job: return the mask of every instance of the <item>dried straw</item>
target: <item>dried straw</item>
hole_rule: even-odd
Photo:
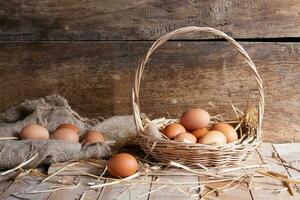
[[[290,183],[283,181],[283,183],[288,189],[292,196],[296,195],[295,194],[294,190]],[[288,176],[280,174],[276,172],[269,171],[268,173],[278,177],[280,177],[288,179]]]
[[[118,200],[125,194],[128,193],[126,192],[137,184],[135,183],[136,184],[132,184],[126,187],[115,199]]]
[[[241,179],[242,178],[244,177],[242,176],[240,177],[238,177],[225,185],[221,187],[218,187],[208,192],[203,196],[199,199],[201,200],[204,199],[209,195],[217,191],[220,191],[225,189],[229,187],[235,182]]]
[[[138,196],[137,199],[139,199],[150,194],[158,191],[168,186],[166,185],[164,185],[160,187],[156,189],[155,189],[143,194]]]
[[[74,162],[58,170],[43,180],[41,181],[44,182],[48,180],[54,176],[58,174],[64,170],[79,163],[80,162]]]
[[[68,186],[60,187],[50,188],[52,189],[40,190],[26,191],[23,193],[29,194],[33,194],[44,193],[48,193],[57,191],[62,190],[66,190],[73,189],[77,188],[80,184],[80,183],[79,181],[76,185]]]
[[[122,179],[118,179],[114,181],[108,183],[93,185],[89,187],[92,188],[98,188],[105,187],[105,186],[117,184],[122,182],[126,182],[132,179],[136,178],[142,174],[139,172],[136,173],[128,177]]]
[[[21,163],[17,166],[9,170],[5,171],[1,173],[0,172],[0,176],[2,176],[8,174],[21,168],[29,163],[35,159],[38,155],[38,153],[35,154],[35,155],[28,160]]]
[[[258,173],[263,175],[266,176],[279,180],[285,182],[293,184],[300,184],[300,180],[296,180],[285,178],[279,176],[275,176],[274,173],[275,172],[269,172],[257,171]]]
[[[177,163],[173,161],[172,160],[169,164],[176,167],[180,168],[193,173],[196,174],[201,175],[205,175],[219,178],[219,176],[215,174],[206,172],[202,172],[194,170],[189,167],[179,163]]]
[[[268,164],[260,164],[256,165],[252,165],[237,167],[232,167],[224,169],[220,169],[217,173],[219,174],[231,172],[238,170],[256,169],[259,168],[268,168]]]
[[[0,140],[19,140],[19,138],[17,137],[0,137]],[[0,133],[0,135],[1,135],[1,134]]]

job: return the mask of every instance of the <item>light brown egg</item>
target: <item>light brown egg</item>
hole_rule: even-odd
[[[71,129],[77,133],[81,132],[80,131],[80,128],[72,124],[68,123],[63,123],[65,124],[61,124],[55,129],[57,130],[61,128],[67,128]]]
[[[20,138],[23,140],[28,139],[41,140],[45,140],[49,139],[49,133],[47,129],[40,125],[36,124],[31,124],[24,127],[23,128],[20,133]]]
[[[185,132],[186,132],[186,130],[181,124],[175,123],[173,123],[168,125],[162,130],[164,131],[162,131],[164,135],[170,139],[172,139],[177,135],[180,133]]]
[[[82,143],[85,144],[89,144],[100,143],[98,142],[102,143],[104,142],[104,138],[102,134],[102,133],[99,132],[94,130],[91,130],[87,132],[84,136]]]
[[[214,124],[211,128],[211,130],[214,130],[222,132],[225,136],[227,140],[227,143],[230,143],[234,141],[238,140],[238,135],[234,128],[231,125],[223,123],[218,123]]]
[[[197,129],[191,132],[197,139],[199,139],[203,136],[208,132],[207,128],[200,128],[202,129]]]
[[[115,177],[120,177],[122,178],[130,176],[134,174],[138,170],[139,166],[137,161],[135,157],[127,153],[122,153],[114,155],[112,158],[110,158],[107,163],[108,168],[107,169],[109,173],[110,174]]]
[[[197,129],[206,128],[210,121],[210,116],[208,112],[202,109],[198,108],[199,109],[191,109],[184,112],[180,118],[180,122],[187,130],[192,131]]]
[[[197,138],[192,134],[191,133],[183,132],[184,133],[179,133],[179,134],[175,136],[174,140],[177,141],[187,143],[195,143],[197,142]]]
[[[73,142],[79,142],[79,137],[77,133],[73,130],[68,128],[60,128],[58,129],[51,134],[51,139],[63,140]]]
[[[198,143],[203,144],[214,144],[221,145],[226,144],[226,138],[222,132],[216,131],[210,131],[207,133],[198,140]]]

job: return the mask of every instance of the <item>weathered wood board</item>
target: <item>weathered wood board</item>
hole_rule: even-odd
[[[131,114],[131,96],[130,91],[133,84],[134,72],[138,64],[152,42],[81,42],[73,43],[61,42],[39,43],[13,42],[1,42],[0,47],[0,99],[0,109],[4,110],[28,98],[39,97],[53,93],[57,93],[67,98],[74,109],[84,116],[91,117],[102,116],[106,118],[115,115]],[[206,109],[212,114],[219,114],[227,111],[232,113],[229,101],[242,109],[249,102],[254,102],[257,97],[256,85],[248,67],[241,57],[226,42],[169,42],[154,54],[146,68],[142,84],[141,96],[142,110],[152,118],[165,116],[178,117],[182,111],[190,107],[200,106]],[[265,141],[300,141],[300,118],[299,114],[300,106],[300,61],[300,44],[286,43],[249,43],[242,43],[254,61],[263,80],[266,94],[266,111],[264,123],[264,129]]]
[[[95,179],[92,178],[87,176],[77,176],[79,177],[73,176],[76,178],[80,179],[79,184],[75,189],[67,190],[63,190],[52,192],[47,199],[47,200],[68,199],[79,199],[83,196],[85,196],[84,200],[85,199],[97,199],[100,194],[101,190],[99,191],[89,189],[88,184],[88,183],[93,182],[91,183],[95,182]],[[99,184],[104,183],[104,181],[100,181]]]
[[[199,186],[198,180],[199,180],[197,176],[155,176],[150,190],[149,199],[150,200],[154,200],[159,199],[163,196],[165,200],[172,200],[189,199],[193,200],[200,199],[198,195],[199,191],[200,190],[196,189],[189,191],[190,188]],[[172,183],[189,182],[193,182],[194,184],[187,185],[189,186],[183,185],[171,185],[155,184],[156,180],[158,182],[168,182]],[[155,191],[157,192],[152,192]]]
[[[197,175],[181,175],[188,172],[177,169],[168,169],[168,171],[179,171],[178,175],[143,176],[136,178],[136,184],[121,183],[104,187],[97,190],[89,188],[89,183],[95,182],[94,178],[79,175],[69,176],[62,176],[58,175],[41,184],[41,178],[28,175],[22,178],[16,180],[5,188],[0,195],[0,199],[7,199],[14,200],[18,199],[53,200],[59,199],[74,200],[84,199],[89,200],[93,199],[102,200],[107,200],[114,199],[118,200],[153,199],[199,199],[199,197],[190,198],[190,194],[198,194],[199,192],[196,187],[200,185],[199,180],[204,182],[203,177],[199,179]],[[244,183],[230,190],[220,191],[218,196],[211,195],[212,199],[225,200],[235,199],[252,200],[281,199],[291,200],[299,199],[300,195],[299,191],[294,187],[294,196],[290,195],[283,184],[279,181],[268,177],[255,177],[252,186],[249,190]],[[292,173],[273,157],[273,153],[277,153],[281,158],[285,159],[289,162],[295,163],[298,158],[294,154],[300,155],[300,143],[294,144],[274,145],[274,149],[271,143],[263,143],[251,159],[250,157],[245,165],[267,164],[270,171],[288,175],[292,178],[299,180],[299,171],[294,170]],[[24,191],[38,191],[47,190],[56,187],[61,184],[70,184],[76,181],[80,179],[80,183],[76,188],[72,189],[32,194],[25,194]],[[224,183],[205,184],[217,187],[224,186]],[[205,190],[200,194],[205,195],[209,190]],[[168,185],[164,187],[165,184],[170,182],[175,185]],[[99,183],[105,183],[102,179]],[[0,181],[0,186],[4,183]]]
[[[253,187],[254,189],[252,191],[253,199],[261,200],[268,199],[285,199],[294,200],[299,199],[299,194],[294,195],[296,196],[291,196],[288,191],[284,192],[275,192],[277,188],[278,190],[282,189],[286,189],[281,181],[276,180],[268,177],[264,177],[259,179],[253,183]],[[273,158],[272,157],[273,153],[277,152],[273,149],[272,145],[273,144],[268,143],[261,145],[261,146],[258,150],[260,156],[262,161],[270,167],[267,168],[271,171],[273,171],[281,174],[288,175],[287,171],[284,166],[281,165],[278,161]]]
[[[25,192],[33,190],[44,190],[49,188],[47,187],[52,187],[53,184],[50,182],[45,184],[41,184],[41,186],[37,186],[41,180],[39,177],[31,176],[27,176],[15,180],[10,184],[2,194],[0,194],[0,199],[10,200],[25,199],[35,199],[33,200],[47,199],[50,193],[48,193],[26,194]],[[35,189],[30,189],[33,188]]]
[[[300,147],[298,143],[292,143],[294,144],[288,143],[285,144],[274,144],[273,146],[276,151],[281,159],[283,159],[284,160],[280,162],[284,162],[286,169],[290,177],[296,179],[300,178],[299,174],[298,165],[300,157],[298,152]],[[300,189],[299,184],[297,187],[297,190],[299,193]],[[292,167],[287,167],[290,166]]]
[[[135,199],[146,200],[148,199],[148,195],[143,195],[148,192],[150,187],[150,184],[146,183],[138,183],[131,185],[124,183],[126,184],[117,184],[108,186],[104,188],[103,189],[101,194],[98,199],[102,199],[104,200],[109,199],[130,200]],[[138,177],[137,180],[144,181],[148,181],[150,182],[152,177]]]
[[[25,1],[9,0],[11,1],[0,1],[0,40],[144,40],[155,39],[164,34],[177,28],[190,25],[215,27],[228,33],[232,36],[238,38],[257,38],[288,37],[300,37],[300,18],[298,17],[300,5],[300,1],[290,0],[274,0],[270,1],[258,0],[225,0],[199,1],[183,0],[161,1],[154,0],[146,1],[126,0],[128,1],[91,0],[87,1],[53,0]],[[201,38],[211,38],[206,35]]]

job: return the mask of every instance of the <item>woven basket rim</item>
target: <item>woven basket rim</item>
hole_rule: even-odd
[[[255,137],[255,135],[252,135],[245,138],[240,143],[234,142],[221,145],[213,144],[215,145],[209,144],[191,143],[187,143],[179,141],[164,139],[159,139],[153,138],[143,132],[139,132],[141,133],[137,134],[137,137],[143,138],[143,139],[162,144],[175,145],[178,147],[178,145],[186,146],[190,148],[191,147],[197,147],[206,148],[211,150],[215,149],[222,150],[231,149],[235,149],[247,146],[250,146],[254,144],[255,143],[261,143],[262,141],[260,137]],[[164,121],[168,121],[172,123],[173,119],[167,119]]]

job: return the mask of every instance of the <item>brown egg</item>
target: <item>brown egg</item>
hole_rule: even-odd
[[[192,134],[191,133],[183,132],[184,133],[179,133],[179,134],[175,136],[174,140],[176,141],[188,143],[195,143],[197,142],[197,138]]]
[[[50,139],[49,138],[49,133],[47,129],[42,126],[41,126],[37,124],[31,124],[24,127],[23,128],[20,133],[20,138],[24,140],[27,139],[44,140]]]
[[[79,142],[79,137],[77,133],[73,130],[68,128],[60,128],[56,130],[51,134],[51,139],[55,139],[68,141],[73,142]]]
[[[99,142],[102,143],[104,142],[104,138],[102,134],[103,133],[98,132],[94,130],[91,130],[87,132],[84,136],[82,143],[84,144],[88,144],[99,143]]]
[[[222,132],[225,136],[227,140],[227,143],[230,143],[234,141],[238,140],[238,135],[234,128],[231,125],[223,123],[218,123],[214,124],[211,128],[211,130],[214,130]]]
[[[208,131],[207,128],[200,128],[202,129],[197,129],[191,132],[194,136],[198,139],[205,135]]]
[[[184,112],[180,118],[180,123],[188,130],[192,131],[197,129],[206,128],[210,121],[210,117],[209,113],[202,109],[191,109]]]
[[[130,176],[134,174],[138,170],[139,166],[137,161],[135,157],[127,153],[121,153],[115,155],[111,158],[108,160],[107,164],[108,168],[107,169],[110,174],[115,177],[120,177],[122,178]]]
[[[171,139],[172,139],[177,135],[180,133],[185,132],[186,132],[186,130],[181,124],[175,123],[173,123],[168,125],[162,130],[164,131],[162,131],[164,135]]]
[[[57,130],[61,128],[67,128],[71,129],[77,133],[81,132],[80,131],[80,130],[81,129],[76,126],[72,124],[66,123],[62,124],[61,124],[55,129]]]
[[[226,144],[226,138],[222,132],[216,131],[210,131],[207,133],[198,140],[198,143],[205,144],[214,144],[221,145]]]

